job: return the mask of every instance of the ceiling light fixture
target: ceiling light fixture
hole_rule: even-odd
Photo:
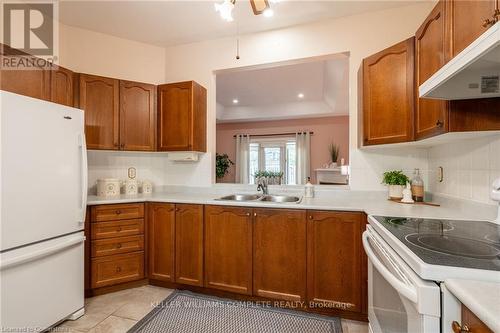
[[[266,17],[272,17],[274,15],[274,11],[270,8],[267,8],[267,9],[263,11],[263,15]]]
[[[217,13],[218,11],[222,19],[228,22],[229,22],[233,21],[232,12],[234,8],[235,2],[235,0],[225,0],[221,3],[215,3],[214,6]]]
[[[300,93],[296,96],[301,99],[305,97],[303,93]]]
[[[233,104],[238,104],[239,102],[239,100],[237,99],[233,99],[232,103],[233,101]]]

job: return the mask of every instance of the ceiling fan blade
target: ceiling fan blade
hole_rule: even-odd
[[[270,8],[269,4],[267,0],[250,0],[251,5],[254,13],[256,15],[262,14],[266,9]]]

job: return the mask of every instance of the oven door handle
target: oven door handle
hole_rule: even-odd
[[[394,287],[397,292],[405,297],[412,302],[416,304],[418,300],[417,291],[413,286],[413,288],[402,282],[388,270],[385,266],[377,257],[373,251],[371,246],[369,242],[369,235],[367,231],[365,231],[362,236],[363,246],[368,257],[374,266],[387,281],[391,285]]]

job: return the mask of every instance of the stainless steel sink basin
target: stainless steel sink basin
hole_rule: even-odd
[[[296,196],[278,195],[267,195],[262,197],[261,201],[267,202],[286,203],[297,203],[301,201],[301,198]]]
[[[227,201],[232,201],[247,202],[251,201],[256,202],[261,202],[284,203],[298,203],[301,201],[301,197],[294,196],[280,195],[272,195],[250,194],[233,194],[231,195],[225,196],[216,200]]]
[[[260,199],[263,196],[259,194],[232,194],[234,195],[230,195],[219,198],[218,200],[241,201],[252,201]]]

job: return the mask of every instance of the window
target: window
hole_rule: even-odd
[[[279,140],[269,138],[265,139],[252,139],[249,150],[249,184],[255,184],[254,174],[258,171],[262,171],[283,172],[283,183],[289,185],[296,184],[296,147],[295,138],[280,138]]]

